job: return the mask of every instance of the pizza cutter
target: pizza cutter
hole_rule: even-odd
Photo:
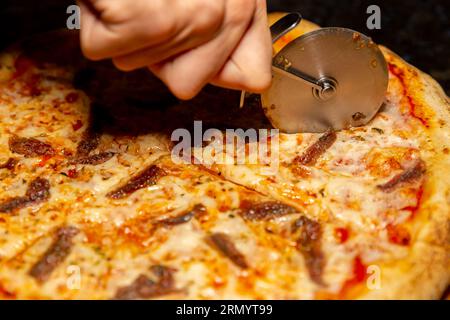
[[[373,118],[383,103],[388,83],[388,73],[387,64],[378,46],[368,37],[356,31],[344,28],[323,28],[307,33],[292,41],[273,58],[273,82],[271,88],[262,95],[262,104],[266,114],[273,126],[286,133],[309,132],[323,132],[330,129],[339,130],[351,127],[364,125]],[[283,17],[271,27],[272,39],[274,43],[299,24],[302,19],[300,13],[290,13]]]

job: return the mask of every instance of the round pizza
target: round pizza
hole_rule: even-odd
[[[449,99],[433,79],[405,62],[386,48],[381,48],[389,65],[389,87],[382,109],[368,125],[335,132],[287,134],[276,132],[258,140],[245,141],[243,153],[250,158],[262,146],[272,150],[268,161],[236,162],[227,152],[211,154],[210,150],[234,150],[234,139],[216,139],[192,144],[190,151],[179,154],[173,151],[179,146],[172,138],[177,129],[194,137],[200,121],[203,130],[227,131],[231,129],[273,129],[264,114],[259,96],[251,94],[243,108],[239,108],[239,92],[208,87],[192,101],[177,101],[160,81],[144,70],[122,73],[109,62],[89,62],[81,56],[76,33],[59,32],[32,37],[0,54],[0,299],[418,299],[440,298],[450,281],[450,120]],[[282,39],[281,44],[318,27],[304,20],[300,26]]]

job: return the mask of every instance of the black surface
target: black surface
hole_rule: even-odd
[[[13,314],[17,318],[23,318],[28,317],[31,309],[36,314],[44,315],[47,320],[59,319],[67,314],[76,319],[83,319],[88,317],[96,319],[111,318],[126,319],[143,316],[148,319],[160,318],[167,319],[224,319],[229,320],[240,319],[304,319],[343,318],[347,320],[360,319],[370,313],[371,318],[387,318],[387,313],[392,319],[397,316],[401,319],[420,318],[429,318],[431,314],[448,314],[448,301],[297,301],[293,300],[285,301],[247,301],[239,300],[207,301],[203,300],[195,301],[191,300],[183,301],[166,300],[136,301],[122,301],[110,300],[108,301],[0,301],[0,307],[4,314]],[[228,311],[229,305],[232,310],[243,305],[250,307],[256,305],[272,306],[273,311],[270,315],[264,314],[255,314],[255,312],[234,312]],[[201,314],[192,315],[186,314],[177,314],[179,308],[185,309],[189,307],[211,307],[208,318]],[[157,317],[151,317],[154,313]]]
[[[307,19],[317,23],[322,26],[337,26],[348,27],[369,35],[377,42],[386,46],[393,50],[409,62],[431,75],[442,84],[448,95],[450,91],[450,0],[391,0],[387,1],[359,0],[268,0],[270,10],[290,11],[297,10]],[[19,38],[29,34],[56,28],[64,28],[67,16],[66,11],[67,6],[76,2],[72,0],[2,0],[0,6],[0,44],[4,46]],[[382,15],[382,26],[381,30],[372,31],[367,29],[366,24],[367,17],[366,10],[370,4],[376,4],[380,6]]]

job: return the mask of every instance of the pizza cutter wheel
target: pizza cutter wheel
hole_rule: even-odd
[[[273,126],[286,133],[307,132],[323,132],[330,129],[339,130],[351,127],[364,125],[373,118],[383,103],[388,83],[388,73],[387,64],[378,46],[368,37],[358,32],[349,29],[332,27],[319,29],[308,33],[292,41],[273,58],[273,82],[271,87],[266,93],[262,94],[262,104],[266,114]],[[297,13],[291,13],[282,18],[271,27],[272,38],[274,43],[301,22],[301,16]]]

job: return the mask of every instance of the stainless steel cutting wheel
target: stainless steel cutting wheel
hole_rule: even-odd
[[[349,29],[332,27],[319,29],[306,34],[292,41],[275,56],[273,60],[274,71],[272,87],[262,95],[262,103],[266,114],[274,126],[282,131],[290,133],[301,132],[323,132],[329,129],[337,130],[365,124],[373,118],[384,101],[388,83],[388,75],[387,64],[378,46],[368,37],[358,32]]]

